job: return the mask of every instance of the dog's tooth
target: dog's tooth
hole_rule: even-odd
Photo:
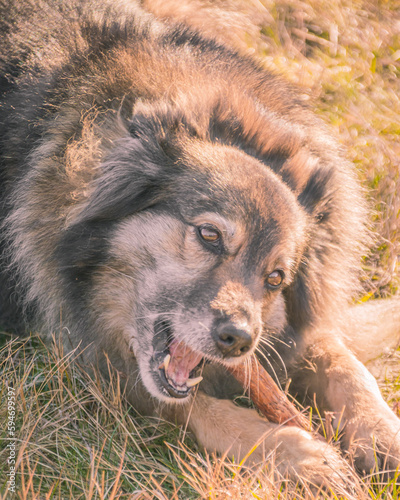
[[[164,369],[166,373],[167,370],[169,365],[170,359],[171,358],[170,354],[167,354],[164,360]]]
[[[166,373],[167,370],[169,365],[170,359],[171,358],[170,354],[167,354],[164,359],[162,363],[160,364],[158,368],[161,369],[165,368],[164,369]]]
[[[186,383],[186,385],[189,389],[190,388],[200,383],[203,379],[203,377],[201,376],[198,377],[193,379],[188,379]]]

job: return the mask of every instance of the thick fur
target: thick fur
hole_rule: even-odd
[[[346,466],[334,449],[300,429],[279,427],[266,421],[253,410],[236,407],[230,399],[240,390],[222,365],[242,362],[255,352],[282,384],[291,379],[291,390],[304,402],[306,397],[332,413],[343,428],[343,448],[355,450],[357,467],[366,472],[375,466],[374,445],[388,469],[396,469],[400,455],[400,423],[383,400],[372,377],[355,355],[364,361],[384,343],[395,345],[399,331],[399,306],[395,300],[350,309],[349,302],[357,292],[359,265],[367,237],[363,196],[351,166],[325,128],[284,80],[266,71],[254,61],[182,25],[164,24],[131,3],[71,0],[67,2],[33,1],[2,3],[0,58],[1,245],[2,256],[0,317],[3,327],[21,332],[27,325],[61,336],[66,348],[82,348],[84,361],[107,372],[108,360],[122,375],[128,400],[141,412],[186,422],[204,448],[242,458],[259,442],[248,461],[260,462],[274,450],[278,470],[294,472],[320,483]],[[177,398],[166,392],[158,364],[172,338],[207,360],[197,395]],[[237,333],[248,343],[240,352],[227,349],[226,331]],[[202,227],[218,233],[216,243],[202,237]],[[284,279],[280,285],[268,280],[277,273]]]

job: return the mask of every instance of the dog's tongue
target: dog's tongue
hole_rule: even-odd
[[[173,381],[176,386],[184,386],[189,378],[190,372],[199,364],[203,357],[191,350],[184,342],[173,340],[169,346],[170,358],[169,364],[166,373],[168,378]]]

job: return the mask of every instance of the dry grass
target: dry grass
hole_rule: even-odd
[[[342,498],[333,491],[321,492],[307,484],[295,485],[273,474],[273,459],[268,468],[251,472],[223,457],[213,457],[200,452],[190,437],[168,423],[140,417],[127,404],[119,391],[115,374],[110,374],[115,383],[108,383],[100,378],[92,380],[73,358],[73,353],[64,357],[57,346],[45,347],[38,337],[31,337],[23,341],[3,336],[4,344],[0,352],[1,372],[1,401],[6,402],[8,386],[12,386],[16,392],[15,449],[16,474],[15,499],[84,499],[88,500],[137,499],[240,499],[247,498],[312,500],[316,498]],[[363,499],[398,498],[394,482],[378,484],[375,477],[363,484],[359,483],[352,498]],[[4,444],[0,451],[0,477],[8,479],[10,449],[5,444],[10,442],[7,430],[4,425],[0,438]],[[0,420],[7,423],[8,415],[7,404],[1,404]],[[4,499],[11,497],[3,480],[1,486]]]
[[[175,441],[176,429],[166,424],[141,419],[124,404],[116,382],[107,384],[101,379],[91,380],[73,359],[73,355],[63,356],[54,344],[49,351],[37,338],[30,338],[24,341],[8,340],[1,353],[2,403],[7,399],[7,386],[14,387],[16,394],[16,443],[17,491],[21,498],[38,498],[104,499],[121,498],[121,491],[130,491],[124,498],[130,498],[135,491],[164,491],[168,499],[180,485],[179,468],[173,465],[172,455],[163,445],[165,440]],[[7,460],[10,451],[3,447],[0,457],[1,478],[8,470]],[[7,405],[1,404],[1,421],[6,423],[8,415]],[[2,438],[8,438],[5,427]]]
[[[275,24],[264,31],[267,39],[264,54],[266,63],[277,69],[295,83],[305,89],[314,102],[318,113],[330,123],[331,127],[348,152],[349,157],[357,167],[371,202],[371,224],[376,233],[376,244],[365,264],[365,288],[368,296],[385,296],[396,291],[399,283],[396,273],[400,248],[400,226],[399,222],[400,204],[400,82],[399,78],[400,60],[400,1],[311,0],[307,2],[294,0],[269,3],[275,7]]]
[[[271,470],[249,475],[227,460],[201,454],[193,442],[172,425],[138,416],[124,401],[115,384],[106,384],[101,378],[92,382],[83,371],[55,349],[48,350],[35,338],[21,342],[3,334],[0,358],[1,422],[7,422],[7,387],[13,386],[16,393],[16,498],[27,499],[176,499],[205,498],[311,499],[319,497],[317,491],[275,481]],[[400,57],[400,3],[395,1],[329,0],[284,0],[277,2],[270,0],[218,0],[219,4],[228,11],[240,10],[242,15],[233,17],[219,16],[227,25],[217,33],[243,50],[255,53],[267,65],[284,74],[315,102],[316,110],[329,123],[357,167],[371,202],[371,225],[377,231],[376,245],[364,263],[365,298],[396,293],[399,283],[397,272],[400,237],[400,89],[399,79]],[[381,376],[381,386],[391,405],[398,408],[400,382],[398,356],[393,358],[388,371],[386,360],[376,367]],[[355,494],[358,499],[399,499],[394,481],[372,485],[375,479],[371,478],[357,488]],[[0,490],[5,498],[9,454],[6,428],[2,426],[0,445]],[[210,11],[210,4],[204,0],[188,0],[199,9],[203,6]],[[334,491],[320,493],[320,498],[338,498]]]

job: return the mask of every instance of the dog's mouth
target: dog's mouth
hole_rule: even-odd
[[[202,378],[199,374],[204,356],[192,350],[188,345],[174,337],[171,325],[168,321],[163,320],[155,322],[154,327],[156,343],[155,348],[154,360],[158,368],[158,372],[163,392],[165,391],[168,396],[175,398],[184,398],[188,397],[194,387],[200,383]]]

